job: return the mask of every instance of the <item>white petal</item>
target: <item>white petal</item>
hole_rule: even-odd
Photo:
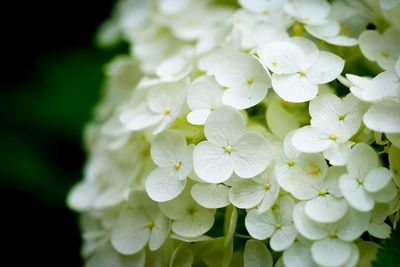
[[[270,22],[261,21],[254,24],[252,30],[254,38],[255,43],[259,46],[257,47],[263,47],[270,43],[275,42],[283,41],[288,40],[289,36],[285,30],[278,25],[275,24]]]
[[[300,151],[308,153],[315,153],[324,151],[331,147],[334,142],[333,140],[330,140],[328,135],[320,129],[308,126],[296,130],[292,138],[292,143],[294,147]]]
[[[92,255],[90,257],[86,263],[84,267],[111,267],[109,266],[118,267],[127,267],[131,266],[144,267],[146,258],[145,255],[145,251],[143,250],[133,255],[125,256],[127,255],[122,255],[116,251],[109,245],[107,244],[96,250],[96,252]]]
[[[350,243],[337,239],[325,238],[325,239],[314,242],[311,248],[312,256],[316,263],[325,266],[340,266],[346,263],[350,259],[351,253],[351,247]]]
[[[191,190],[191,194],[193,198],[197,203],[206,208],[221,208],[229,205],[229,201],[228,197],[229,187],[222,184],[206,184],[198,183],[193,186]]]
[[[253,177],[262,172],[268,166],[272,159],[269,147],[265,139],[261,134],[253,132],[244,134],[235,144],[232,144],[232,150],[231,154],[233,167],[235,173],[239,176],[243,178],[248,178]]]
[[[268,107],[266,115],[268,127],[276,136],[283,139],[289,132],[300,127],[299,122],[295,115],[293,115],[290,113],[280,105],[276,103],[271,103]],[[283,120],[286,123],[282,123]]]
[[[198,125],[203,125],[212,111],[208,109],[198,109],[193,111],[192,111],[187,115],[187,119],[191,124]]]
[[[163,202],[168,201],[176,197],[184,190],[186,183],[186,179],[182,180],[178,179],[178,174],[174,167],[160,167],[153,170],[149,175],[146,180],[146,191],[151,199],[158,202]]]
[[[312,240],[318,240],[326,237],[328,234],[327,230],[325,229],[323,224],[313,221],[309,218],[306,215],[304,211],[304,203],[300,203],[295,206],[293,213],[293,218],[296,228],[299,232],[301,234],[305,237]]]
[[[345,215],[347,211],[348,207],[347,202],[343,199],[338,199],[329,195],[319,196],[307,202],[305,206],[305,211],[308,216],[312,219],[318,222],[325,223],[329,223],[337,221]]]
[[[306,57],[301,49],[295,45],[287,41],[283,41],[281,42],[273,42],[261,48],[259,52],[260,59],[262,63],[266,65],[272,72],[279,74],[291,74],[300,71],[300,67],[306,61]]]
[[[334,144],[328,149],[323,152],[324,157],[328,160],[331,165],[338,166],[343,166],[347,164],[351,150],[351,146],[353,145],[353,142],[346,142],[344,143],[336,143]]]
[[[367,175],[364,180],[364,185],[365,189],[369,192],[377,192],[381,190],[390,182],[391,178],[391,174],[389,170],[383,167],[378,167],[378,168],[371,170]]]
[[[131,209],[126,206],[121,212],[113,228],[111,235],[111,241],[113,246],[116,250],[122,254],[128,255],[137,253],[145,246],[148,241],[150,233],[150,230],[147,226],[149,222],[148,220],[140,211]]]
[[[359,46],[361,50],[365,57],[372,61],[378,60],[377,59],[382,51],[384,46],[383,41],[381,34],[374,30],[367,30],[363,32],[362,32],[360,36],[359,37]]]
[[[247,230],[252,237],[256,239],[263,240],[267,239],[267,238],[272,236],[276,229],[275,225],[277,221],[275,215],[270,211],[263,213],[259,214],[257,210],[251,210],[251,211],[247,213],[245,220],[245,225]]]
[[[245,121],[243,117],[240,112],[235,109],[231,107],[225,106],[221,106],[209,116],[206,122],[204,128],[204,132],[209,142],[220,145],[222,147],[226,146],[231,145],[239,139],[243,135],[245,126]]]
[[[254,207],[261,202],[265,194],[264,186],[255,182],[251,179],[246,180],[241,180],[234,184],[229,191],[229,199],[231,203],[235,206],[239,208],[246,209]]]
[[[387,203],[388,203],[394,199],[396,197],[398,189],[397,188],[393,181],[390,181],[383,189],[375,193],[372,193],[374,198],[376,202]]]
[[[194,169],[197,175],[203,180],[212,183],[220,183],[225,181],[229,179],[233,172],[233,168],[232,164],[231,155],[225,152],[223,148],[206,141],[203,141],[196,146],[193,153],[193,161]]]
[[[253,240],[248,240],[246,243],[245,247],[244,256],[244,267],[272,267],[273,265],[273,259],[271,254],[263,243],[259,241]]]
[[[311,82],[317,84],[322,84],[327,83],[335,79],[339,76],[342,71],[344,67],[344,60],[334,54],[325,51],[321,51],[318,56],[316,63],[308,70],[307,69],[306,75]]]
[[[254,106],[262,101],[265,97],[270,86],[265,83],[254,82],[253,84],[247,87],[234,87],[227,90],[224,93],[222,100],[225,105],[228,105],[240,110],[248,108]]]
[[[196,237],[201,235],[205,233],[213,226],[214,222],[214,210],[208,210],[203,208],[199,208],[192,213],[189,213],[184,217],[180,220],[174,221],[171,228],[177,234],[186,237]]]
[[[315,267],[317,266],[313,260],[312,258],[311,251],[309,247],[299,242],[295,242],[295,243],[283,252],[283,261],[286,267]]]
[[[286,12],[290,15],[300,20],[305,23],[313,25],[314,24],[321,24],[326,22],[325,18],[327,17],[331,9],[330,5],[327,1],[323,0],[293,0],[287,3],[286,3],[284,7]]]
[[[148,107],[146,102],[139,104],[136,108],[131,110],[129,109],[124,110],[120,115],[119,118],[121,122],[126,128],[130,130],[135,131],[141,130],[155,125],[161,121],[163,117],[161,114],[157,114],[151,111]]]
[[[357,178],[364,178],[370,170],[375,169],[378,165],[378,158],[375,151],[369,146],[363,143],[359,143],[353,147],[351,152],[349,156],[349,161],[347,165],[347,169],[349,173],[354,174],[358,174],[360,177]]]
[[[192,110],[202,109],[206,109],[210,110],[212,108],[217,108],[221,103],[221,98],[223,93],[223,89],[219,86],[213,78],[209,76],[202,76],[194,81],[188,91],[187,101],[189,106]]]
[[[294,225],[283,225],[281,229],[277,230],[272,236],[270,243],[271,248],[275,251],[282,251],[288,248],[294,241],[296,237],[297,233],[297,231]]]
[[[308,101],[312,99],[317,95],[318,91],[318,86],[314,83],[313,83],[305,76],[301,77],[299,73],[289,74],[281,74],[281,75],[274,73],[272,76],[272,86],[274,90],[283,100],[296,103]]]
[[[269,185],[270,185],[269,189],[265,192],[264,197],[258,207],[258,209],[260,213],[264,212],[268,210],[273,206],[275,202],[278,198],[280,190],[279,185],[275,178],[271,177],[271,178],[269,181]]]
[[[154,226],[151,230],[149,240],[149,247],[151,251],[153,251],[157,250],[161,247],[168,236],[169,229],[170,225],[170,221],[164,215],[160,213],[154,222]]]
[[[340,177],[339,182],[339,186],[340,190],[345,198],[352,207],[360,211],[364,211],[364,212],[372,210],[374,204],[374,200],[371,194],[365,191],[364,187],[357,183],[356,179],[348,174],[345,174]]]
[[[398,102],[389,100],[384,100],[373,105],[364,115],[363,120],[366,126],[370,129],[378,132],[393,133],[400,133],[400,105]]]
[[[338,238],[345,241],[352,241],[360,237],[367,229],[369,222],[370,212],[360,212],[354,209],[349,209],[348,213],[336,224],[337,234]]]
[[[84,181],[86,182],[81,182],[74,186],[70,193],[69,192],[67,203],[68,201],[68,206],[72,209],[79,211],[83,211],[89,209],[93,204],[97,196],[100,192],[100,187],[93,183],[88,182]]]
[[[185,137],[181,132],[174,130],[167,130],[157,136],[152,144],[151,149],[151,156],[153,160],[158,166],[165,167],[174,166],[176,162],[180,161],[185,153],[186,147],[186,141]]]

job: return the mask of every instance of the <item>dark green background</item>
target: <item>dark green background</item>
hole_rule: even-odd
[[[81,242],[76,215],[67,209],[65,205],[66,194],[72,185],[81,179],[82,169],[85,159],[85,154],[82,148],[82,128],[91,116],[91,109],[98,99],[102,81],[102,68],[116,51],[103,51],[95,48],[93,40],[96,29],[110,14],[113,0],[86,1],[70,0],[68,1],[10,1],[1,4],[2,17],[0,16],[1,33],[0,116],[0,179],[1,227],[3,231],[1,241],[3,249],[2,262],[11,262],[6,266],[81,266],[81,261],[79,251]],[[397,266],[397,256],[399,240],[399,230],[387,252],[380,255],[381,261],[380,266]]]

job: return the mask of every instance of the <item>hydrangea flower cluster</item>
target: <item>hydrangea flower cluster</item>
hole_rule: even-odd
[[[88,267],[163,266],[369,266],[383,240],[387,238],[399,220],[400,196],[400,0],[333,1],[319,0],[241,0],[237,1],[208,0],[120,0],[111,18],[102,26],[98,39],[101,45],[110,46],[122,40],[130,45],[131,54],[116,57],[107,66],[104,94],[87,129],[85,142],[89,157],[82,181],[73,188],[68,199],[69,206],[80,213],[83,236],[82,254]]]

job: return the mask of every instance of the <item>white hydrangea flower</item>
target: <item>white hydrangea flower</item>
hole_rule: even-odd
[[[261,134],[254,132],[245,133],[245,121],[239,111],[227,106],[222,106],[210,115],[205,124],[204,131],[207,141],[200,142],[195,148],[193,154],[193,159],[194,169],[197,175],[202,179],[210,183],[220,183],[226,181],[234,172],[239,176],[243,178],[250,178],[255,176],[265,170],[272,158],[269,154],[269,148],[265,139]]]
[[[271,86],[270,78],[260,63],[252,56],[242,53],[232,53],[229,58],[216,64],[214,74],[215,74],[215,78],[219,84],[227,88],[223,95],[222,101],[226,105],[232,106],[237,109],[245,109],[254,106],[263,100],[267,94],[268,90]]]
[[[258,35],[269,33],[279,33],[274,37],[270,38],[266,37],[259,37],[256,42],[260,48],[258,52],[261,62],[267,66],[273,73],[271,78],[274,91],[284,100],[290,102],[304,102],[312,99],[318,94],[318,84],[325,84],[337,78],[342,71],[344,66],[344,61],[336,55],[325,51],[319,51],[316,45],[307,39],[299,37],[286,38],[286,34],[277,27],[272,25],[256,24],[253,30],[253,34]]]
[[[323,94],[310,102],[309,110],[312,118],[310,126],[306,126],[296,131],[293,136],[292,142],[296,149],[308,153],[324,152],[324,156],[328,159],[332,165],[345,165],[348,159],[348,154],[353,143],[348,141],[358,130],[361,123],[362,107],[359,101],[350,94],[341,100],[340,98],[332,94]]]
[[[212,77],[208,76],[201,76],[193,82],[188,91],[187,100],[188,104],[192,111],[187,115],[187,120],[192,124],[199,125],[203,125],[210,114],[222,105],[222,96],[224,92],[222,88]]]
[[[264,213],[260,213],[256,210],[252,210],[248,212],[245,221],[246,228],[252,237],[256,239],[263,240],[271,237],[270,244],[271,248],[276,251],[282,251],[289,247],[294,241],[297,235],[297,229],[294,227],[292,215],[295,204],[293,200],[289,197],[282,197],[274,208]]]
[[[134,131],[138,131],[150,127],[154,128],[153,133],[157,134],[161,132],[171,125],[178,116],[186,97],[188,84],[187,80],[184,81],[167,83],[158,83],[148,89],[143,89],[134,94],[134,98],[133,103],[129,104],[120,114],[120,120],[127,129]]]
[[[215,210],[205,208],[196,203],[191,197],[190,191],[190,187],[186,187],[186,188],[179,196],[172,200],[167,202],[163,202],[159,204],[160,209],[166,216],[172,220],[171,230],[178,235],[185,237],[192,238],[200,236],[207,232],[214,224],[214,216]]]
[[[343,217],[347,213],[348,206],[346,201],[339,190],[338,185],[338,177],[341,171],[333,167],[328,170],[327,166],[323,157],[318,154],[303,154],[304,161],[299,159],[301,166],[303,162],[307,162],[306,165],[292,170],[288,175],[287,182],[289,189],[293,196],[306,202],[305,209],[306,215],[315,221],[323,223],[329,223],[337,221]]]
[[[109,47],[123,40],[129,46],[129,53],[115,58],[107,66],[104,93],[94,112],[94,118],[85,131],[85,144],[89,157],[83,180],[76,185],[68,196],[68,206],[82,214],[82,254],[87,267],[165,266],[176,267],[197,265],[241,267],[266,266],[370,266],[376,255],[379,245],[388,238],[400,215],[400,64],[398,0],[351,1],[303,0],[249,0],[229,1],[161,0],[120,0],[110,19],[102,26],[97,39],[102,46]],[[345,61],[347,72],[359,73],[341,76]],[[379,64],[366,64],[364,57]],[[347,92],[335,79],[351,90]]]
[[[357,210],[365,212],[373,209],[376,198],[380,198],[379,193],[383,191],[387,186],[392,188],[391,178],[391,174],[389,170],[383,167],[379,167],[378,158],[374,150],[369,146],[365,144],[356,144],[353,148],[349,157],[351,158],[347,164],[347,173],[342,175],[339,180],[339,188],[343,195],[351,206]],[[392,192],[388,195],[386,195],[387,201],[391,200],[395,197],[396,191],[388,189]],[[384,191],[386,194],[390,192]]]
[[[169,230],[170,222],[160,211],[157,205],[146,197],[144,192],[136,191],[138,192],[132,192],[129,201],[121,211],[113,228],[111,235],[111,243],[116,250],[122,254],[128,255],[135,254],[140,251],[148,244],[150,250],[154,251],[160,248],[167,237]]]
[[[359,45],[361,50],[365,57],[372,61],[376,61],[380,67],[386,70],[394,70],[394,66],[396,61],[400,55],[400,48],[398,44],[400,43],[400,31],[393,27],[389,28],[382,34],[375,30],[367,30],[362,33],[359,38]]]
[[[153,160],[158,167],[153,170],[146,179],[146,191],[150,197],[152,199],[159,202],[169,201],[177,196],[184,190],[186,183],[186,179],[192,170],[192,157],[194,146],[186,144],[185,136],[180,132],[172,130],[167,130],[157,136],[151,147],[151,156]]]
[[[242,179],[235,181],[229,191],[229,201],[235,206],[239,208],[246,209],[252,208],[258,205],[258,210],[261,214],[266,211],[272,207],[277,199],[279,194],[279,187],[278,183],[272,173],[272,169],[269,168],[263,172],[252,179]]]
[[[304,210],[304,202],[296,205],[293,214],[294,223],[300,234],[309,239],[314,241],[311,247],[311,252],[313,259],[318,265],[327,266],[339,266],[352,261],[358,262],[359,253],[357,247],[351,242],[356,239],[366,230],[368,225],[369,213],[361,213],[349,208],[347,214],[342,219],[334,223],[322,224],[314,221],[307,217]]]
[[[330,12],[331,7],[328,1],[324,0],[291,0],[286,3],[284,7],[286,12],[293,17],[299,21],[305,24],[314,25],[318,25],[327,22],[327,18]]]

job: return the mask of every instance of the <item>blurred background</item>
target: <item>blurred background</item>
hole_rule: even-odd
[[[80,180],[85,157],[81,144],[82,136],[82,128],[91,116],[91,109],[98,99],[102,78],[102,70],[104,63],[111,59],[115,51],[104,51],[96,48],[94,44],[94,36],[98,26],[111,14],[112,0],[84,1],[75,0],[63,1],[2,1],[1,36],[0,115],[0,155],[1,159],[0,178],[1,228],[4,233],[1,237],[3,262],[12,262],[4,266],[80,266],[80,237],[76,215],[67,209],[65,203],[66,195],[73,184]]]

